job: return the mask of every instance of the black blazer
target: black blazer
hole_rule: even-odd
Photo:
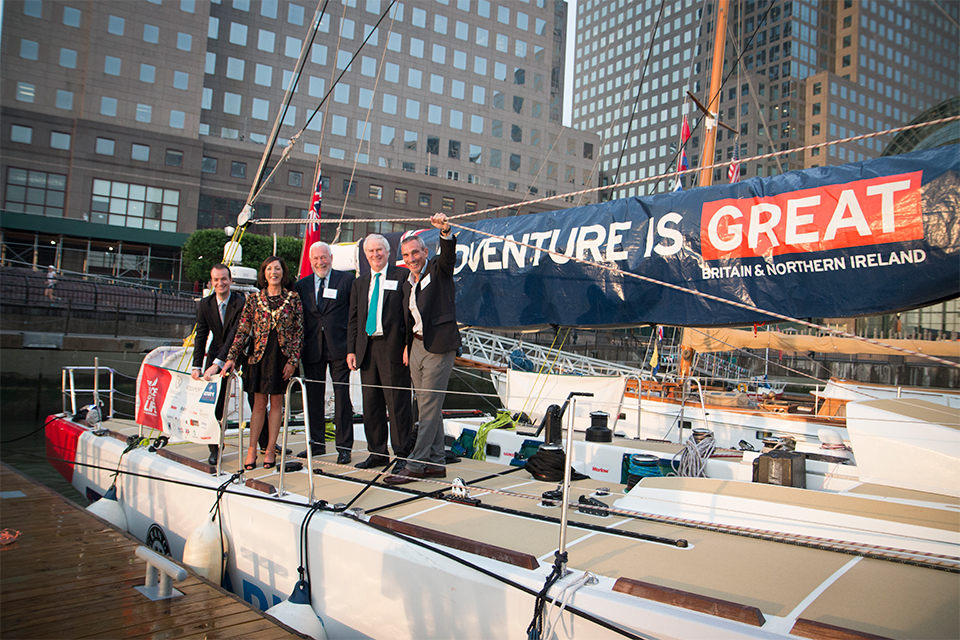
[[[303,362],[312,364],[322,361],[325,345],[327,360],[345,360],[347,352],[347,328],[349,320],[350,300],[354,277],[351,273],[330,269],[328,289],[336,292],[336,299],[324,298],[321,290],[319,302],[316,297],[316,286],[317,276],[312,274],[300,280],[295,284],[294,289],[300,296],[303,308],[304,342],[301,358]]]
[[[384,289],[383,306],[381,315],[385,342],[392,361],[402,364],[402,359],[406,335],[403,306],[403,283],[409,276],[409,270],[404,267],[397,267],[389,263],[386,269],[386,280],[397,282],[397,288],[393,290]],[[368,299],[372,278],[372,271],[354,279],[350,301],[350,313],[348,327],[348,352],[356,354],[358,368],[362,363],[367,350],[368,338],[365,330],[368,308]]]
[[[204,370],[212,365],[215,359],[226,361],[228,352],[234,340],[239,322],[245,303],[245,298],[242,294],[232,291],[226,305],[224,323],[221,323],[215,293],[203,298],[199,303],[197,317],[197,326],[194,347],[193,368]],[[209,348],[205,351],[208,335],[213,335]],[[204,365],[204,355],[206,355],[206,364]]]
[[[456,237],[445,239],[441,237],[439,243],[439,254],[426,263],[420,280],[417,284],[416,303],[422,319],[424,348],[430,353],[443,353],[461,348],[461,339],[456,321],[455,300],[455,285],[453,274],[456,263]],[[407,278],[403,284],[404,299],[403,306],[407,331],[406,345],[412,346],[414,320],[409,308],[409,298],[414,288]]]

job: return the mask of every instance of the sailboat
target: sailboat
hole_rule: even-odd
[[[559,460],[559,476],[530,473],[520,449],[484,447],[488,461],[462,456],[449,464],[447,477],[400,487],[383,484],[384,472],[337,465],[334,454],[305,458],[300,469],[282,456],[277,469],[242,470],[243,430],[222,431],[223,466],[209,467],[205,445],[190,440],[144,447],[145,425],[127,420],[98,421],[94,412],[49,416],[46,431],[50,460],[85,496],[115,503],[129,532],[183,562],[194,562],[193,533],[216,522],[211,563],[195,567],[263,609],[294,602],[324,622],[314,637],[361,638],[598,638],[935,638],[960,636],[960,421],[954,408],[919,399],[891,398],[846,403],[846,427],[857,465],[817,461],[823,480],[817,491],[750,480],[757,456],[736,452],[719,477],[660,477],[630,467],[638,442],[597,442],[575,436],[576,396],[567,415],[551,426],[551,439],[500,430],[487,433],[489,445],[501,437],[525,440]],[[916,306],[960,295],[959,240],[937,231],[952,224],[960,155],[955,147],[708,188],[458,226],[458,321],[470,327],[631,326],[641,323],[706,326],[864,314]],[[138,385],[140,407],[163,405],[161,389],[145,374]],[[768,464],[793,477],[802,471],[795,451]],[[468,423],[479,433],[489,421],[476,419],[447,427],[458,443]],[[607,453],[634,478],[630,487],[602,461]],[[599,466],[596,476],[576,479],[570,467]],[[289,428],[289,403],[282,450],[297,436]],[[890,288],[908,276],[912,286]],[[294,378],[288,396],[304,383]]]

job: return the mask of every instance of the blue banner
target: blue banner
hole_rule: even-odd
[[[853,317],[913,308],[960,296],[960,145],[951,146],[859,163],[797,171],[782,175],[647,197],[634,197],[564,210],[480,221],[457,233],[457,320],[464,325],[494,328],[519,328],[554,324],[566,326],[626,326],[644,323],[699,326],[745,324],[770,320],[770,316],[630,276],[637,275],[796,318]],[[421,234],[428,246],[436,247],[436,230]]]

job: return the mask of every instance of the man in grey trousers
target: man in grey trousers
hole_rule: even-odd
[[[426,247],[418,235],[408,238],[401,242],[401,255],[411,274],[403,284],[405,318],[407,337],[404,361],[409,367],[418,405],[419,427],[416,443],[405,468],[386,478],[384,482],[394,485],[408,483],[426,477],[445,477],[444,456],[444,435],[442,408],[447,385],[461,341],[456,320],[454,270],[456,262],[456,242],[446,215],[439,213],[431,217],[431,224],[441,231],[438,256],[428,261]]]

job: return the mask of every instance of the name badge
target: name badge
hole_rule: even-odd
[[[323,291],[322,297],[326,299],[337,299],[337,290],[335,289],[325,288]]]
[[[396,291],[398,287],[398,281],[394,280],[387,279],[383,281],[384,289],[390,291]]]
[[[431,278],[429,274],[426,275],[426,276],[422,278],[419,282],[419,287],[421,291],[425,289],[430,283],[431,282]]]

